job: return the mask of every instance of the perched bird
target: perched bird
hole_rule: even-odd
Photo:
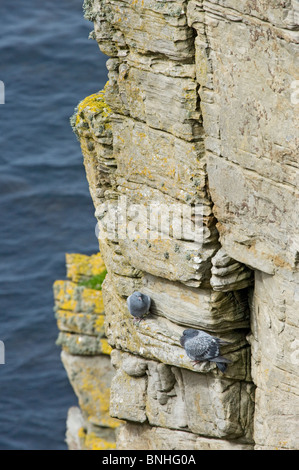
[[[232,361],[221,356],[220,353],[220,344],[228,344],[230,342],[224,341],[205,332],[200,330],[190,329],[183,330],[183,334],[180,339],[180,343],[184,348],[189,358],[196,364],[200,362],[207,361],[217,362],[216,363],[219,369],[223,372],[225,372],[227,365],[227,363],[231,363]]]
[[[151,299],[149,296],[138,291],[134,291],[127,299],[127,303],[130,314],[134,317],[134,321],[136,322],[140,322],[143,318],[149,311],[151,303]]]

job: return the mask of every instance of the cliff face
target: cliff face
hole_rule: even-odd
[[[104,89],[80,103],[72,122],[81,144],[90,191],[96,210],[100,250],[108,272],[103,287],[106,337],[112,349],[111,358],[115,372],[111,381],[110,416],[120,419],[116,442],[117,448],[182,449],[237,449],[298,448],[298,320],[299,287],[298,188],[298,81],[295,74],[298,49],[298,7],[296,2],[248,1],[229,1],[85,0],[85,16],[95,23],[93,35],[102,51],[110,57],[107,63],[109,79]],[[232,361],[223,375],[212,362],[193,366],[180,345],[179,338],[186,327],[202,329],[230,342],[221,352]],[[136,327],[127,311],[126,298],[136,289],[152,297],[151,314]],[[93,359],[100,357],[103,352],[97,350]]]

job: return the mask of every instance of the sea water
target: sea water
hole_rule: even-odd
[[[97,43],[87,38],[94,25],[83,18],[82,0],[52,0],[48,3],[37,0],[0,0],[0,80],[6,98],[0,104],[0,340],[5,348],[5,363],[0,365],[0,449],[66,449],[65,428],[68,407],[77,405],[77,399],[70,385],[60,359],[60,349],[55,343],[58,333],[53,310],[53,281],[65,278],[65,252],[92,254],[99,250],[96,238],[94,211],[84,171],[80,146],[70,127],[69,118],[78,102],[87,96],[102,89],[107,79],[106,58],[100,51]]]

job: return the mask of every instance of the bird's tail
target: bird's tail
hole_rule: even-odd
[[[213,361],[215,361],[217,366],[220,370],[221,372],[225,372],[226,368],[227,368],[227,364],[231,363],[233,362],[229,359],[225,358],[221,356],[219,356]]]
[[[232,344],[232,342],[230,341],[222,340],[224,339],[217,338],[220,345]]]
[[[224,373],[226,371],[227,365],[228,364],[224,363],[216,362],[217,367],[221,370],[220,371]]]

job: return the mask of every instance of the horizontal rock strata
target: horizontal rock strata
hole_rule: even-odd
[[[111,376],[110,416],[123,422],[117,429],[116,447],[120,449],[297,449],[298,443],[296,404],[298,393],[298,263],[299,259],[298,218],[298,81],[296,77],[298,42],[298,9],[295,2],[243,2],[215,0],[164,1],[148,0],[84,0],[85,17],[94,23],[92,35],[107,56],[108,81],[104,89],[80,102],[71,121],[81,145],[91,196],[94,203],[101,257],[108,271],[101,294],[106,316],[101,318],[99,295],[80,288],[77,283],[85,276],[80,257],[68,268],[69,280],[55,285],[57,316],[64,361],[79,377],[69,376],[79,396],[84,397],[85,389],[80,378],[83,361],[90,361],[91,391],[102,375],[96,361],[110,349],[114,372]],[[190,327],[204,330],[229,342],[221,352],[232,361],[223,375],[212,362],[193,365],[178,341],[183,330]],[[90,426],[102,427],[99,398],[87,398],[69,415],[70,429],[80,429],[80,421],[87,413]],[[150,314],[136,325],[127,308],[126,299],[136,289],[152,297]],[[94,430],[85,426],[85,434],[69,431],[71,446],[95,448],[92,438]],[[101,271],[94,258],[88,272]],[[86,412],[85,402],[92,407]]]
[[[107,341],[104,328],[104,304],[101,290],[87,287],[95,277],[101,274],[105,274],[105,266],[100,254],[89,256],[77,254],[66,254],[67,273],[68,279],[55,281],[54,285],[55,313],[59,330],[57,344],[62,347],[61,359],[78,400],[79,407],[74,407],[69,410],[66,439],[70,449],[85,450],[97,450],[114,449],[116,445],[115,429],[122,423],[110,416],[110,387],[114,373],[110,358],[111,348]]]

